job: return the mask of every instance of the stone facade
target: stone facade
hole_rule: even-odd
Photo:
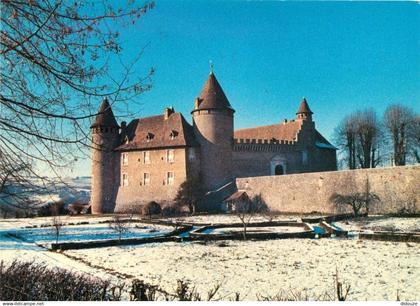
[[[116,211],[127,211],[131,210],[136,211],[136,206],[141,206],[152,200],[162,204],[172,201],[175,197],[180,184],[186,180],[188,176],[198,172],[199,162],[199,156],[196,154],[190,154],[189,150],[195,150],[195,148],[180,148],[176,149],[162,149],[142,151],[121,152],[121,178],[127,177],[126,181],[121,181],[118,189],[116,201],[117,204]]]
[[[191,115],[193,124],[189,124],[182,115],[167,107],[162,115],[136,119],[127,124],[123,122],[118,126],[108,101],[104,101],[92,126],[92,192],[91,201],[93,213],[103,213],[117,211],[137,210],[147,202],[154,201],[164,205],[172,203],[181,183],[192,177],[200,177],[209,196],[206,205],[218,206],[230,189],[234,179],[240,177],[275,175],[319,171],[329,171],[336,170],[336,149],[316,130],[311,111],[305,98],[301,102],[295,119],[278,124],[234,131],[234,111],[215,76],[211,73],[194,105]]]
[[[236,179],[237,189],[245,190],[250,197],[260,194],[270,209],[274,211],[297,213],[309,213],[313,212],[330,213],[341,213],[351,211],[338,208],[329,201],[329,197],[335,192],[339,194],[346,194],[356,191],[363,192],[368,181],[370,190],[379,196],[380,202],[371,207],[370,213],[377,214],[396,213],[403,210],[420,213],[420,166],[408,166],[387,168],[365,169],[342,171],[310,173],[281,176],[250,177]]]

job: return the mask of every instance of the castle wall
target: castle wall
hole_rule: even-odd
[[[260,194],[271,210],[284,212],[307,213],[315,212],[330,213],[339,213],[351,211],[337,208],[328,200],[333,193],[346,194],[356,191],[363,192],[368,181],[371,191],[377,194],[380,198],[380,202],[371,207],[370,213],[394,213],[404,208],[420,212],[420,165],[399,167],[351,170],[344,171],[323,172],[274,176],[240,178],[236,179],[238,189],[245,189],[250,196]]]
[[[285,149],[277,152],[267,151],[269,152],[255,151],[233,151],[233,173],[235,177],[265,176],[271,175],[271,164],[274,159],[278,159],[285,167],[286,173],[298,173],[303,171],[302,162],[302,152]]]
[[[121,177],[116,200],[116,207],[115,212],[120,212],[133,210],[134,211],[138,210],[143,205],[151,201],[155,201],[163,206],[172,203],[181,184],[187,179],[187,169],[195,169],[197,166],[195,161],[188,167],[188,148],[179,148],[174,150],[174,158],[173,162],[167,162],[167,149],[149,150],[149,157],[150,163],[145,163],[144,158],[144,151],[137,151],[121,152],[121,154],[128,153],[128,164],[124,165],[121,161]],[[174,172],[173,184],[169,184],[167,180],[167,172]],[[123,174],[128,174],[128,185],[123,187]],[[149,173],[150,177],[149,183],[145,185],[144,173]],[[200,158],[196,155],[195,159]]]

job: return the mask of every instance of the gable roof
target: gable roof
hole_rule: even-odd
[[[239,139],[267,139],[269,140],[273,138],[277,140],[281,140],[296,141],[297,135],[301,127],[301,123],[297,121],[292,121],[282,124],[277,124],[273,125],[263,126],[252,128],[239,129],[234,132],[234,138]]]
[[[199,146],[199,145],[195,138],[193,128],[184,118],[181,113],[173,113],[165,120],[164,115],[155,116],[137,119],[132,121],[127,125],[126,132],[127,138],[124,144],[118,147],[117,150],[138,150],[156,148],[184,147]],[[171,134],[176,137],[171,138]]]
[[[102,103],[98,111],[98,113],[93,124],[92,123],[91,128],[98,127],[98,126],[109,127],[119,127],[118,125],[107,98],[105,98]]]
[[[234,111],[227,98],[221,86],[217,80],[213,72],[211,72],[203,87],[199,97],[198,107],[194,108],[193,112],[197,110],[212,109],[224,109],[228,108]]]
[[[238,200],[243,199],[249,200],[249,197],[245,190],[239,190],[237,191],[225,199],[223,202],[233,202]]]
[[[321,149],[338,150],[334,145],[333,145],[323,136],[316,130],[315,129],[316,144],[315,142],[316,147],[320,148]]]

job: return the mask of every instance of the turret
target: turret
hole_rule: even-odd
[[[232,158],[233,140],[234,110],[231,106],[213,72],[211,72],[199,96],[194,103],[194,108],[191,113],[193,118],[194,133],[201,147],[201,173],[204,186],[208,191],[218,188],[232,179]]]
[[[313,112],[310,109],[305,97],[303,97],[302,101],[296,114],[297,116],[297,120],[313,121],[312,120],[312,116]]]
[[[119,178],[117,177],[116,164],[119,160],[115,155],[113,150],[119,143],[119,127],[115,118],[108,100],[104,98],[94,122],[91,126],[92,136],[92,169],[91,208],[93,214],[109,213],[114,211],[115,203],[116,186],[118,186]]]

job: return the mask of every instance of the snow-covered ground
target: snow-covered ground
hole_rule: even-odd
[[[381,217],[379,216],[377,217],[362,218],[348,221],[344,221],[336,222],[335,225],[350,231],[387,231],[410,232],[420,232],[420,218],[399,218]]]
[[[254,241],[229,241],[205,243],[201,242],[167,243],[66,251],[62,254],[49,252],[31,243],[22,242],[11,237],[1,236],[0,243],[0,260],[10,262],[15,259],[42,262],[52,267],[60,267],[88,274],[95,277],[110,278],[114,282],[129,281],[133,278],[141,279],[148,283],[155,284],[171,292],[175,290],[177,279],[190,280],[200,293],[204,295],[217,284],[222,283],[217,298],[226,299],[232,298],[235,292],[239,292],[242,299],[256,300],[258,295],[274,295],[280,292],[298,292],[306,289],[309,297],[316,298],[326,293],[334,297],[334,276],[337,267],[340,281],[351,286],[348,300],[396,300],[398,294],[401,300],[420,300],[420,244],[346,239],[297,239]],[[410,218],[404,219],[398,218],[378,219],[374,218],[362,225],[370,228],[388,223],[399,229],[410,231],[418,227],[419,219]],[[0,231],[4,232],[30,225],[41,225],[50,222],[48,218],[0,220]],[[68,217],[67,223],[89,222],[89,225],[80,225],[72,227],[90,228],[93,233],[97,228],[108,226],[98,222],[110,217],[82,217]],[[198,216],[203,223],[239,222],[236,216]],[[336,223],[345,230],[357,230],[362,228],[357,221]],[[294,216],[279,216],[279,221]],[[81,259],[77,260],[68,258],[66,254]],[[50,231],[50,228],[35,228],[39,230]],[[125,279],[122,274],[132,276]],[[148,225],[136,223],[139,227]]]
[[[53,217],[40,217],[42,218],[20,219],[7,219],[0,222],[0,249],[10,248],[9,234],[26,242],[40,244],[47,246],[51,243],[56,241],[54,229],[52,226]],[[113,239],[118,239],[118,233],[110,228],[108,223],[103,223],[106,221],[111,221],[112,217],[100,217],[80,216],[76,217],[70,216],[61,216],[60,221],[63,225],[60,230],[59,235],[59,242],[100,240]],[[160,236],[173,230],[173,227],[153,224],[145,224],[137,222],[130,223],[127,232],[122,233],[122,238],[139,238]]]
[[[241,223],[240,219],[237,215],[233,214],[217,214],[213,215],[201,215],[176,218],[177,221],[181,221],[200,224],[209,224],[232,223]],[[250,222],[257,222],[278,221],[295,221],[299,220],[300,222],[301,215],[292,215],[286,214],[288,215],[271,215],[273,216],[256,215],[252,217]],[[314,217],[320,216],[322,215],[314,215]]]
[[[254,227],[251,226],[247,227],[247,232],[250,233],[285,233],[298,232],[302,232],[308,230],[303,227],[304,226],[300,227],[278,226],[274,227]],[[234,233],[243,232],[243,228],[239,227],[228,227],[224,228],[216,228],[212,231],[206,233],[217,234],[221,234]]]
[[[206,245],[195,243],[170,243],[122,248],[114,247],[104,249],[99,252],[93,249],[68,251],[73,255],[95,264],[100,264],[104,267],[117,270],[150,283],[157,284],[170,291],[174,289],[177,279],[185,279],[191,281],[203,295],[216,284],[221,283],[219,297],[229,297],[238,291],[246,300],[255,300],[257,294],[273,295],[282,290],[291,290],[296,291],[307,290],[310,296],[319,296],[324,293],[333,291],[336,267],[338,268],[340,280],[351,285],[350,300],[396,300],[398,290],[402,300],[420,300],[420,260],[420,246],[416,244],[353,240],[323,239],[319,240],[301,239],[289,239],[287,240],[252,241],[244,242],[240,241],[220,243],[210,243]]]

